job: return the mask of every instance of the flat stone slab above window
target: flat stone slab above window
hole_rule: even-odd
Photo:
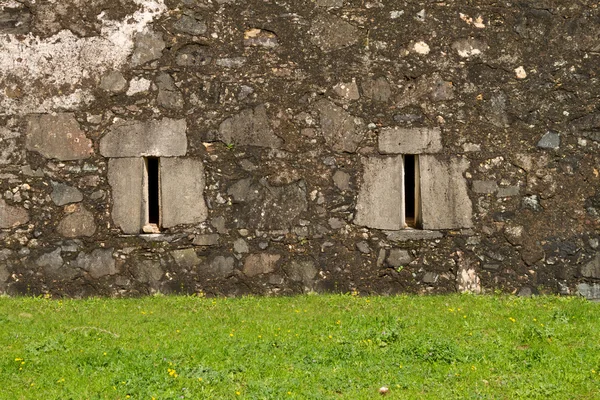
[[[440,128],[405,128],[394,127],[390,128],[383,128],[379,134],[378,145],[379,143],[379,152],[383,154],[426,154],[437,153],[442,150],[441,136],[441,132]]]
[[[139,121],[120,121],[115,123],[111,129],[100,141],[100,153],[105,157],[117,158],[126,157],[142,157],[146,156],[163,157],[174,157],[186,155],[187,150],[186,121],[182,119],[178,120],[167,118],[161,120]]]

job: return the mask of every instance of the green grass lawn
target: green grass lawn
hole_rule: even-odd
[[[130,299],[49,300],[38,298],[0,298],[0,399],[380,399],[379,387],[389,387],[388,399],[513,399],[517,398],[600,399],[600,305],[575,298],[541,297],[529,299],[504,296],[443,296],[359,297],[334,295],[281,298],[240,298],[156,297]]]

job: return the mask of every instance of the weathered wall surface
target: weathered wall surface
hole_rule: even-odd
[[[273,1],[205,0],[0,0],[0,293],[78,296],[205,292],[210,295],[277,294],[333,291],[389,294],[403,292],[449,292],[455,290],[564,293],[600,297],[600,88],[597,74],[600,57],[600,12],[594,1],[541,1],[510,3],[487,0],[471,1],[283,0]],[[419,154],[423,227],[428,229],[405,229],[402,154]],[[160,159],[161,233],[142,234],[147,221],[145,157]]]

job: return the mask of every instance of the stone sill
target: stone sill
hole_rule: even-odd
[[[425,230],[413,229],[402,229],[404,230],[390,231],[384,231],[389,240],[397,241],[418,240],[429,240],[442,238],[443,236],[442,232],[438,231]]]

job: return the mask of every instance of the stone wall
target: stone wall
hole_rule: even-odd
[[[593,2],[540,1],[513,3],[492,1],[262,0],[0,0],[0,292],[13,295],[122,296],[161,293],[205,293],[209,295],[290,294],[309,292],[353,292],[379,294],[499,290],[526,295],[539,292],[600,297],[600,90],[597,65],[600,61],[600,12]],[[153,227],[149,216],[149,157],[158,161],[160,221]],[[410,217],[404,197],[418,197],[416,215]],[[418,179],[414,194],[407,189],[407,171]],[[415,167],[407,166],[407,155],[415,156]]]

